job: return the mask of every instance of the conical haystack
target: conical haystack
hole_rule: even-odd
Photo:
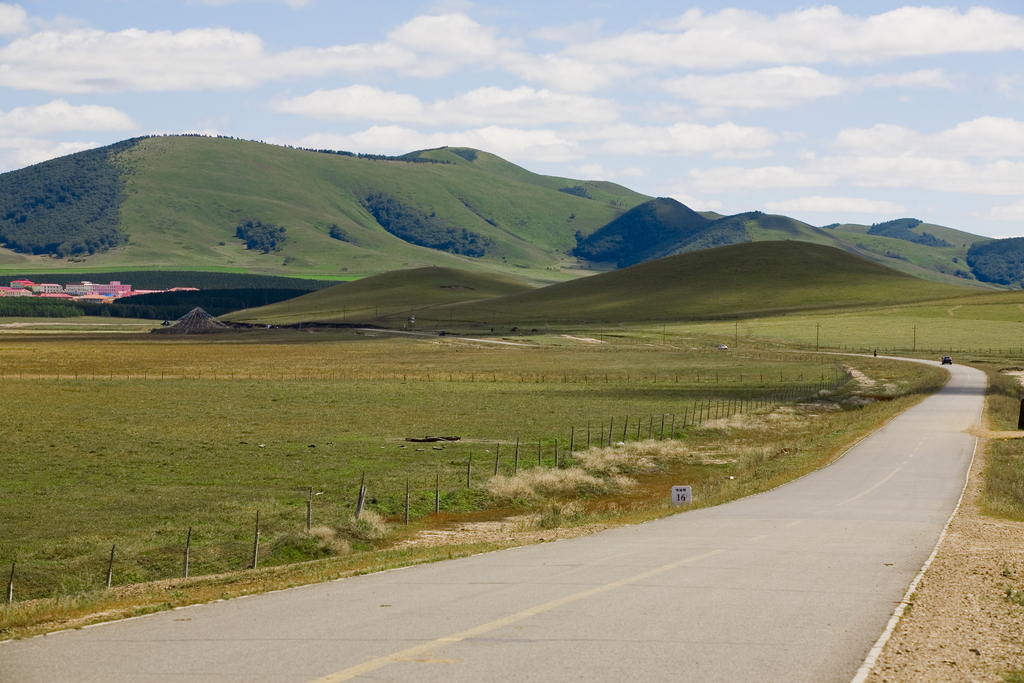
[[[228,326],[220,322],[201,308],[197,307],[177,320],[174,324],[163,328],[153,330],[154,332],[163,333],[193,334],[202,333],[208,333],[228,329]]]

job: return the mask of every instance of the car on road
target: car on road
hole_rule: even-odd
[[[953,363],[953,359],[949,356],[943,356],[941,362],[942,365],[947,365],[945,364],[952,365]]]

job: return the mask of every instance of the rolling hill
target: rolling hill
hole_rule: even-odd
[[[213,271],[343,279],[355,279],[393,270],[437,266],[504,275],[538,284],[566,281],[587,273],[728,244],[798,240],[839,248],[922,278],[983,286],[966,260],[970,246],[990,239],[906,218],[877,226],[833,225],[823,229],[786,217],[753,211],[732,216],[695,212],[671,198],[652,199],[616,184],[539,175],[482,151],[464,148],[422,150],[397,157],[290,148],[251,141],[190,135],[138,138],[48,161],[0,176],[0,270],[2,274],[152,270]]]
[[[614,183],[584,181],[537,175],[482,151],[445,148],[418,152],[402,157],[358,156],[296,149],[234,139],[193,136],[168,136],[137,139],[0,175],[0,240],[9,247],[0,251],[0,270],[9,271],[168,269],[219,270],[301,276],[364,276],[394,269],[436,265],[510,274],[549,283],[576,275],[561,269],[578,231],[588,234],[648,198]],[[453,234],[486,245],[484,254],[465,255],[418,244],[420,238],[442,242]],[[373,199],[382,197],[401,218],[386,229],[377,217]],[[256,243],[238,235],[242,225],[254,225]],[[112,207],[118,205],[118,221],[111,225]],[[66,233],[53,236],[56,224]]]
[[[323,322],[375,322],[395,326],[411,314],[425,327],[463,323],[513,326],[542,324],[546,321],[604,323],[745,318],[797,312],[911,303],[980,294],[982,290],[921,280],[830,246],[792,240],[760,243],[745,243],[680,254],[597,275],[534,289],[511,283],[469,291],[441,291],[442,283],[469,282],[469,274],[430,269],[396,272],[324,290],[269,307],[231,314],[230,319],[257,322],[297,322],[299,314]],[[339,316],[339,304],[363,308],[357,316]],[[400,318],[384,307],[400,301],[403,307]],[[501,287],[513,287],[520,291],[500,294]],[[380,306],[379,315],[370,315],[372,306]]]
[[[497,298],[518,294],[532,290],[533,286],[511,277],[444,267],[426,267],[393,271],[338,285],[283,302],[237,312],[223,317],[232,321],[282,325],[295,324],[305,320],[329,323],[386,322],[390,324],[404,324],[408,315],[446,304]]]

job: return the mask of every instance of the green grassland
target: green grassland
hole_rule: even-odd
[[[264,548],[261,563],[272,565],[319,557],[328,551],[301,534],[310,486],[315,490],[314,523],[340,529],[349,524],[359,480],[366,472],[371,509],[389,516],[400,513],[406,479],[411,480],[413,516],[421,519],[433,509],[435,478],[440,478],[442,509],[448,513],[490,510],[499,515],[530,502],[502,501],[483,488],[501,443],[500,473],[513,474],[515,439],[521,440],[521,468],[535,465],[539,442],[544,467],[554,467],[556,439],[563,459],[573,431],[580,447],[589,424],[595,445],[608,422],[629,441],[661,433],[660,416],[671,414],[679,435],[711,453],[721,452],[721,433],[683,428],[684,419],[700,402],[743,401],[789,391],[794,397],[838,376],[833,359],[818,355],[708,354],[671,345],[652,347],[625,336],[614,343],[491,348],[449,340],[368,339],[351,332],[311,335],[294,331],[272,337],[231,335],[213,340],[150,338],[16,338],[0,345],[4,376],[2,384],[5,477],[0,485],[0,557],[18,562],[18,595],[24,598],[77,593],[100,586],[110,545],[117,543],[116,583],[172,577],[180,570],[181,548],[187,528],[193,527],[193,574],[242,569],[249,563],[253,519],[260,510]],[[800,446],[802,459],[786,466],[774,459],[747,470],[744,460],[685,462],[687,477],[726,498],[750,491],[722,484],[730,473],[755,489],[769,481],[756,473],[785,478],[815,466],[879,415],[854,411],[843,428],[825,437],[819,420],[811,431],[751,428],[773,445],[780,437]],[[898,382],[917,382],[894,364],[864,360],[866,371]],[[439,447],[406,443],[405,437],[456,433],[464,441]],[[373,547],[373,539],[355,534],[348,539],[355,550]],[[472,456],[475,486],[465,488],[466,466]],[[753,435],[738,439],[751,448]]]
[[[711,335],[730,340],[737,336],[742,343],[754,344],[771,343],[800,346],[804,348],[875,350],[902,353],[970,353],[972,357],[994,355],[1024,357],[1024,292],[1013,291],[981,293],[926,302],[869,306],[861,310],[842,312],[833,311],[811,312],[773,317],[754,317],[738,321],[711,321],[669,325],[669,334]]]

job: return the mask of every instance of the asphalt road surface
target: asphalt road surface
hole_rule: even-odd
[[[955,365],[947,387],[876,432],[831,466],[778,489],[729,504],[584,537],[172,611],[121,622],[0,644],[0,682],[284,681],[298,683],[338,681],[723,681],[850,682],[931,551],[961,494],[976,442],[965,430],[979,422],[986,381],[982,372]]]

